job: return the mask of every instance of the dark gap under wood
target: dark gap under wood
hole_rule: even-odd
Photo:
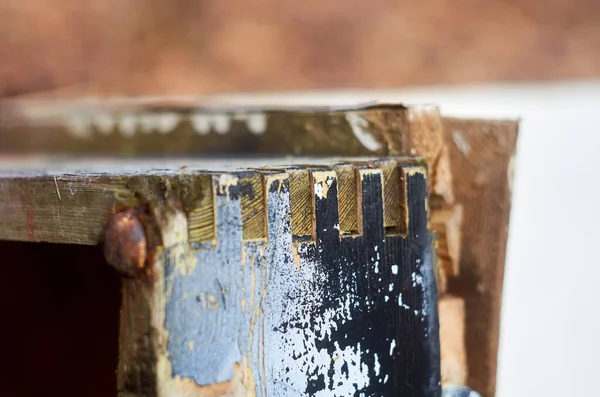
[[[54,396],[69,397],[102,397],[115,396],[117,387],[116,371],[118,360],[119,314],[121,303],[121,281],[116,272],[105,263],[101,246],[90,246],[0,241],[0,310],[3,315],[0,330],[0,339],[3,343],[0,373],[0,397]]]

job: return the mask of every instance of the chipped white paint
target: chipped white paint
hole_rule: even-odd
[[[418,285],[424,286],[423,285],[423,277],[415,272],[414,271],[411,275],[412,279],[412,286],[415,287]]]
[[[138,117],[134,114],[125,114],[121,116],[118,124],[119,128],[119,131],[123,137],[129,138],[133,137],[138,127],[138,121],[139,123]]]
[[[160,134],[166,134],[174,130],[178,125],[182,117],[178,114],[173,112],[168,113],[161,113],[157,114],[157,118],[156,129]]]
[[[146,134],[153,133],[155,129],[157,122],[157,114],[155,113],[146,113],[139,116],[139,124],[141,132]]]
[[[364,118],[357,112],[346,112],[345,117],[350,126],[352,131],[355,136],[361,143],[364,147],[371,151],[377,151],[381,149],[381,143],[376,140],[373,136],[369,130],[369,122]]]
[[[377,354],[375,352],[374,357],[374,367],[375,375],[378,376],[380,375],[380,372],[381,366],[379,362],[379,358]]]
[[[369,385],[369,368],[364,362],[367,352],[362,351],[360,343],[353,347],[348,345],[342,351],[336,341],[335,345],[336,349],[331,357],[326,349],[319,349],[315,346],[311,346],[315,340],[322,339],[330,336],[332,331],[336,330],[339,313],[332,309],[326,312],[321,320],[314,324],[314,331],[298,329],[293,330],[289,339],[293,347],[292,354],[296,358],[292,367],[302,371],[307,371],[325,375],[325,384],[335,384],[332,389],[318,391],[314,396],[350,395],[355,389],[352,384],[357,385],[359,389]],[[293,389],[300,390],[306,389],[307,384],[297,384]],[[334,371],[330,374],[331,363]]]
[[[360,342],[355,345],[341,347],[337,342],[333,343],[335,350],[330,354],[326,348],[316,347],[319,340],[330,340],[341,325],[352,319],[352,311],[360,305],[352,284],[346,285],[346,291],[337,299],[338,305],[325,310],[322,315],[311,318],[310,314],[317,308],[322,307],[328,284],[328,275],[321,271],[317,262],[310,260],[306,253],[311,244],[305,243],[297,246],[301,265],[293,273],[289,273],[289,264],[282,263],[280,267],[272,269],[269,293],[271,298],[267,304],[279,304],[278,302],[289,301],[290,296],[302,297],[302,304],[288,304],[282,319],[281,310],[265,310],[266,313],[278,313],[275,318],[267,319],[267,330],[278,324],[294,324],[285,329],[285,333],[265,343],[270,347],[267,362],[276,363],[278,368],[288,368],[289,372],[277,374],[273,377],[280,380],[272,385],[271,395],[302,395],[312,381],[316,381],[320,375],[326,385],[333,385],[323,390],[316,391],[313,396],[323,397],[352,395],[356,390],[368,387],[370,381],[369,368],[365,361],[367,357],[376,353],[362,349]],[[295,373],[315,374],[313,378],[294,376]],[[310,280],[310,285],[306,285],[306,280]],[[377,364],[379,358],[373,357]]]
[[[225,195],[229,198],[229,191],[231,186],[235,186],[238,184],[239,178],[236,176],[231,174],[225,173],[219,175],[218,180],[218,189],[220,194]]]
[[[407,310],[411,308],[406,304],[403,301],[403,297],[402,293],[399,293],[398,300],[398,305],[403,308]]]
[[[256,114],[250,115],[247,121],[247,126],[250,132],[256,135],[260,135],[264,134],[267,128],[267,118],[265,114],[260,114]]]
[[[141,132],[148,134],[157,132],[161,134],[166,134],[171,132],[176,128],[180,121],[181,117],[179,114],[173,112],[157,113],[150,112],[138,115],[137,117],[136,130],[138,126]]]
[[[421,274],[414,272],[412,274],[411,272],[412,286],[415,287],[419,286],[424,297],[427,293],[427,284],[431,282],[431,280],[425,281],[430,277],[427,273]],[[425,302],[423,306],[421,311],[424,316],[428,314],[429,310],[429,305]],[[417,260],[417,264],[419,264],[421,260]],[[424,318],[421,320],[424,321]]]
[[[460,131],[456,130],[455,129],[452,133],[452,139],[456,146],[465,156],[469,154],[471,147],[469,143],[464,137]]]
[[[76,115],[71,115],[65,119],[65,125],[70,134],[76,137],[83,138],[89,138],[92,134],[92,130],[91,119],[88,115],[82,114],[78,114]]]
[[[228,132],[230,128],[231,120],[230,116],[227,114],[215,114],[211,117],[212,121],[212,125],[214,129],[217,134],[224,134]]]
[[[253,134],[258,135],[264,134],[267,128],[267,118],[266,114],[262,113],[246,113],[242,114],[236,114],[233,119],[244,121],[248,130]]]
[[[341,350],[337,341],[335,344],[336,350],[333,354],[332,359],[334,359],[333,366],[333,371],[332,378],[334,387],[329,390],[321,390],[314,395],[317,396],[328,397],[334,395],[350,395],[352,390],[347,383],[350,378],[357,385],[359,390],[369,385],[368,368],[366,364],[361,359],[366,352],[361,351],[360,342],[355,348],[349,347]],[[347,367],[347,373],[343,368],[345,364]],[[330,367],[328,362],[325,368]],[[377,360],[377,355],[374,356]]]
[[[398,274],[398,265],[392,265],[391,269],[393,274],[396,275]]]
[[[231,122],[231,116],[225,113],[221,114],[217,113],[213,114],[205,114],[197,113],[190,116],[190,121],[197,134],[202,135],[206,135],[212,131],[214,131],[218,134],[226,134],[230,130]]]
[[[239,180],[228,173],[215,176],[218,202],[228,203],[230,214],[217,212],[220,227],[232,234],[226,238],[219,237],[220,245],[210,250],[201,250],[195,255],[197,265],[219,270],[215,273],[197,272],[190,266],[168,274],[185,281],[180,275],[202,274],[197,279],[202,288],[187,288],[193,284],[178,284],[180,289],[171,289],[169,294],[180,307],[171,312],[170,324],[181,332],[177,340],[174,332],[169,334],[172,351],[176,351],[172,375],[192,375],[200,385],[232,379],[232,362],[250,364],[250,387],[256,388],[256,397],[309,395],[322,396],[341,396],[354,395],[356,390],[367,389],[377,382],[386,383],[389,358],[383,344],[383,351],[367,349],[368,339],[361,340],[350,334],[349,321],[361,315],[361,310],[370,310],[381,298],[361,295],[354,277],[347,278],[351,259],[339,257],[339,270],[324,270],[322,264],[314,253],[323,248],[322,242],[296,243],[298,254],[294,254],[291,233],[289,192],[268,192],[268,244],[241,247],[241,225],[239,201],[236,197],[221,197]],[[206,333],[179,327],[176,315],[181,314],[180,308],[194,299],[187,299],[188,293],[198,295],[206,316],[218,316],[218,321],[229,319],[243,319],[231,326],[223,326],[214,339],[203,337]],[[235,280],[240,268],[214,259],[222,257],[216,250],[225,250],[236,253],[232,263],[238,263],[237,252],[242,251],[242,279],[241,284],[221,285],[224,279]],[[206,305],[203,293],[214,287],[215,279],[223,296],[218,312]],[[373,245],[374,250],[366,259],[372,264],[385,256],[386,248]],[[390,348],[390,355],[403,353],[396,345],[395,335],[383,339]],[[199,352],[216,351],[217,345],[219,354],[207,361]],[[191,371],[190,368],[200,368],[208,362],[217,363],[205,372]],[[385,293],[385,284],[398,278],[392,277],[377,285],[380,292]],[[333,222],[317,224],[319,230],[334,228]],[[389,304],[399,310],[395,303],[396,293],[390,293]],[[325,190],[329,187],[326,179],[319,184]],[[314,390],[317,382],[325,385],[322,390]],[[331,290],[333,282],[337,293],[332,297]],[[399,274],[398,265],[394,265],[393,273]],[[240,294],[232,295],[238,287]],[[193,341],[193,352],[188,346]],[[292,262],[296,256],[299,263]]]
[[[106,135],[111,134],[114,130],[116,123],[114,116],[107,112],[102,112],[104,113],[99,113],[93,116],[93,120],[92,122],[95,127],[102,135]]]
[[[206,135],[210,133],[211,127],[211,120],[209,115],[203,114],[194,114],[190,116],[190,122],[195,132],[200,135]]]
[[[319,199],[323,199],[325,197],[324,194],[323,187],[321,182],[315,182],[314,185],[314,193]]]

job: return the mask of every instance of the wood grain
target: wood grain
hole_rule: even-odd
[[[10,154],[85,154],[94,155],[111,153],[129,157],[159,155],[204,154],[253,154],[355,156],[415,155],[414,148],[421,147],[422,156],[430,160],[439,156],[442,142],[439,110],[435,106],[408,108],[400,104],[359,104],[349,107],[337,107],[220,106],[207,100],[167,98],[156,99],[138,98],[86,101],[82,100],[47,101],[25,100],[0,102],[0,135],[3,141],[0,152]]]
[[[126,208],[144,206],[149,207],[162,205],[154,198],[170,185],[181,197],[183,208],[188,217],[188,232],[191,244],[215,244],[215,186],[240,185],[244,241],[260,241],[266,239],[265,178],[274,178],[278,173],[290,178],[292,225],[293,235],[301,240],[314,240],[315,227],[312,177],[316,175],[335,175],[338,171],[348,188],[343,191],[340,206],[343,219],[354,220],[352,231],[356,234],[362,233],[356,172],[358,164],[369,169],[382,169],[390,175],[399,174],[391,169],[400,163],[417,164],[424,162],[420,158],[394,157],[382,159],[364,157],[359,162],[354,158],[296,158],[296,160],[311,166],[301,167],[287,158],[257,158],[236,163],[229,160],[205,160],[175,161],[153,168],[161,161],[149,159],[139,162],[128,160],[104,160],[99,165],[91,160],[66,162],[58,158],[48,158],[24,163],[0,157],[0,219],[3,226],[0,230],[0,240],[64,243],[92,245],[103,242],[104,229],[111,215]],[[405,193],[395,180],[387,181],[384,176],[384,190],[398,190],[386,203],[385,219],[392,219],[404,211],[400,198]],[[347,174],[352,180],[345,181]],[[322,193],[326,195],[327,184]]]
[[[461,248],[460,275],[448,277],[448,294],[463,298],[465,303],[465,336],[468,371],[467,385],[488,397],[495,395],[498,342],[501,302],[511,197],[511,186],[518,127],[517,121],[490,121],[444,118],[445,135],[450,155],[456,201],[463,206],[462,241]]]
[[[467,385],[467,369],[465,339],[465,328],[466,326],[464,308],[464,302],[461,298],[450,296],[444,296],[438,300],[440,320],[440,340],[444,342],[441,344],[441,376],[443,385]]]
[[[26,177],[0,177],[0,217],[2,224],[0,231],[0,239],[24,241],[87,244],[96,244],[103,239],[102,233],[109,217],[120,208],[137,205],[138,201],[133,191],[125,187],[129,178],[122,175],[65,175]]]

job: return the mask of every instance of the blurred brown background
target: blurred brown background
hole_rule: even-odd
[[[304,1],[258,0],[254,1],[180,0],[5,0],[0,3],[0,96],[11,96],[66,87],[68,94],[101,93],[189,93],[206,94],[225,91],[278,90],[352,87],[383,88],[443,83],[561,79],[600,76],[600,2],[596,0],[436,0]]]

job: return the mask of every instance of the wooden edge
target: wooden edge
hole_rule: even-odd
[[[461,242],[460,249],[460,273],[448,276],[447,295],[464,299],[466,363],[468,368],[467,385],[487,397],[492,397],[495,393],[501,300],[511,199],[512,178],[518,131],[518,121],[490,121],[443,118],[445,140],[448,150],[452,174],[454,178],[452,183],[456,201],[462,208]]]
[[[438,308],[440,327],[440,337],[441,359],[441,377],[443,385],[467,385],[467,368],[465,344],[465,323],[464,300],[458,297],[449,296],[445,296],[439,299]]]
[[[18,153],[37,151],[83,153],[105,151],[133,155],[155,152],[185,154],[195,154],[219,151],[226,153],[278,153],[308,155],[380,156],[395,155],[419,155],[424,157],[430,169],[431,226],[440,236],[440,266],[447,277],[447,294],[465,299],[465,334],[469,374],[467,384],[487,396],[494,395],[500,306],[510,200],[510,182],[517,132],[517,122],[442,119],[437,108],[407,108],[400,106],[376,106],[353,109],[330,109],[317,113],[282,110],[218,112],[211,109],[149,107],[115,111],[93,107],[83,112],[70,111],[58,118],[58,123],[32,122],[35,117],[20,112],[14,113],[27,123],[0,123],[0,133],[10,137],[0,151]],[[102,230],[109,215],[123,205],[137,205],[139,198],[123,179],[103,180],[80,176],[58,176],[35,179],[24,182],[17,179],[0,180],[0,187],[5,194],[0,201],[0,217],[8,223],[0,232],[0,239],[96,244],[101,241]],[[210,211],[201,215],[198,219],[210,219]],[[260,236],[259,228],[249,234]]]
[[[128,178],[123,176],[95,175],[93,176],[83,174],[12,178],[0,178],[0,218],[2,225],[0,229],[0,240],[84,244],[97,244],[102,241],[104,228],[110,216],[121,208],[136,206],[139,202],[132,189],[127,187]]]
[[[224,171],[206,171],[182,169],[167,172],[127,174],[104,173],[69,173],[46,175],[30,172],[20,175],[0,175],[0,219],[2,223],[0,230],[0,240],[61,243],[94,245],[102,242],[105,225],[113,214],[127,208],[137,207],[146,212],[154,211],[163,203],[157,199],[165,189],[176,192],[183,204],[188,220],[190,242],[196,247],[214,247],[217,243],[215,233],[216,215],[214,194],[227,194],[231,186],[238,187],[242,209],[243,241],[262,241],[266,239],[266,187],[275,172],[289,178],[292,210],[292,232],[295,238],[313,240],[315,236],[313,186],[326,195],[329,180],[324,182],[317,178],[337,178],[337,174],[350,173],[350,194],[341,195],[338,203],[345,219],[354,219],[356,224],[351,230],[340,229],[340,235],[362,233],[357,221],[360,217],[360,204],[357,199],[354,175],[363,168],[384,173],[390,168],[416,164],[423,168],[423,161],[416,157],[388,157],[357,162],[327,162],[317,158],[319,165],[282,167],[278,169],[259,169]],[[400,189],[399,194],[386,196],[384,214],[391,226],[387,231],[391,234],[397,233],[402,223],[402,216],[406,217],[401,199],[407,195],[401,191],[406,187],[399,186],[397,173],[388,172],[389,176],[383,180],[384,191]]]
[[[434,107],[407,108],[401,105],[385,104],[340,108],[221,108],[202,108],[191,106],[164,107],[158,104],[115,106],[90,105],[83,102],[72,102],[58,106],[47,100],[34,106],[17,103],[6,103],[0,107],[0,133],[3,137],[2,153],[70,153],[117,153],[130,156],[157,154],[179,154],[250,153],[310,155],[379,156],[411,153],[410,125],[426,120],[429,128],[432,120],[441,125],[438,109]],[[433,142],[428,134],[427,142]],[[433,145],[438,146],[439,137]],[[421,127],[419,131],[429,130]]]

